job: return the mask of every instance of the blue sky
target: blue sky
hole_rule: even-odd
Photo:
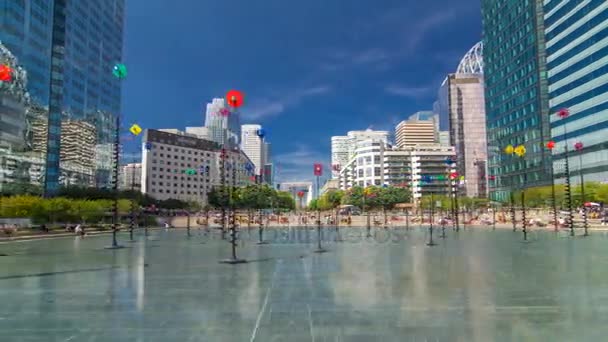
[[[344,134],[348,131],[368,128],[393,130],[396,123],[417,111],[431,109],[439,86],[446,74],[455,70],[460,59],[481,37],[480,0],[308,0],[304,1],[286,0],[241,1],[232,0],[129,0],[127,4],[124,60],[129,72],[123,86],[123,113],[127,124],[136,123],[145,128],[180,128],[203,125],[205,104],[215,97],[222,97],[228,89],[239,89],[246,94],[242,123],[260,123],[266,128],[281,181],[312,179],[312,163],[317,161],[330,165],[330,136]]]

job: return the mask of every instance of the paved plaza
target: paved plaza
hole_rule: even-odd
[[[230,245],[215,231],[206,237],[197,230],[187,239],[186,230],[153,230],[147,238],[138,233],[136,243],[128,243],[128,234],[119,234],[119,242],[129,248],[114,250],[103,249],[111,242],[111,235],[0,243],[0,279],[0,341],[264,341],[333,341],[604,341],[608,332],[608,238],[602,233],[593,233],[591,237],[568,237],[566,233],[533,232],[528,243],[522,242],[522,235],[509,230],[469,229],[456,233],[449,229],[445,240],[436,234],[436,246],[428,248],[426,229],[374,230],[374,237],[366,239],[363,229],[341,229],[343,242],[324,241],[327,253],[314,253],[314,231],[310,231],[309,243],[302,227],[267,232],[268,245],[256,245],[256,231],[242,233],[238,254],[250,262],[231,266],[217,262],[230,256]]]

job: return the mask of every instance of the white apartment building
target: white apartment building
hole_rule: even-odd
[[[159,200],[176,199],[187,201],[195,201],[205,205],[208,201],[207,193],[215,186],[221,186],[222,150],[218,143],[182,134],[175,134],[156,130],[148,129],[143,134],[142,166],[141,179],[141,191]],[[241,186],[252,183],[250,174],[247,170],[246,164],[252,164],[245,154],[238,149],[226,149],[224,163],[224,184],[229,185]]]
[[[142,163],[129,163],[121,167],[119,179],[120,180],[119,184],[120,188],[128,190],[132,188],[136,190],[140,190],[141,186]]]
[[[389,132],[385,131],[377,131],[369,129],[358,131],[349,131],[346,136],[334,136],[331,138],[332,178],[338,178],[340,173],[338,170],[342,169],[345,166],[355,153],[355,145],[359,142],[371,139],[381,141],[387,144],[389,137]]]
[[[436,144],[415,146],[404,149],[395,148],[381,141],[369,140],[357,143],[354,155],[340,172],[339,183],[339,188],[345,190],[354,186],[390,186],[407,187],[411,189],[413,198],[417,200],[425,193],[445,194],[450,192],[450,183],[447,176],[455,170],[446,162],[446,158],[453,158],[455,154],[454,148]],[[431,177],[431,181],[424,180]]]
[[[246,155],[251,160],[255,167],[255,175],[261,175],[264,169],[266,148],[265,143],[258,135],[258,131],[262,129],[261,125],[255,124],[241,125],[241,148]]]

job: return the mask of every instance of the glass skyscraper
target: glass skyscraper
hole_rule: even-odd
[[[510,191],[527,187],[551,184],[551,156],[543,146],[550,137],[548,96],[544,34],[543,0],[482,0],[485,89],[488,148],[488,173],[494,181],[490,181],[490,198],[496,200],[506,200]],[[527,152],[524,158],[505,154],[504,150],[507,145],[521,145],[525,145]]]
[[[608,95],[608,2],[601,0],[582,1],[578,0],[554,0],[545,2],[545,14],[547,65],[549,81],[549,98],[551,117],[551,135],[556,144],[553,150],[556,181],[562,183],[565,179],[564,165],[566,136],[569,146],[570,156],[577,155],[570,160],[570,174],[574,182],[578,182],[581,169],[579,154],[582,153],[582,169],[586,180],[608,182]],[[563,108],[568,108],[571,115],[563,120],[554,114]],[[573,144],[580,141],[585,146],[581,152],[574,152]]]
[[[0,40],[15,56],[27,72],[28,78],[28,89],[33,104],[48,108],[48,137],[45,170],[45,193],[52,195],[59,188],[60,162],[59,154],[60,146],[61,123],[64,118],[90,121],[98,113],[102,112],[106,116],[115,116],[120,113],[121,101],[121,90],[120,81],[112,76],[112,67],[122,59],[123,26],[124,18],[124,0],[81,0],[77,1],[55,0],[0,0]],[[98,139],[98,144],[109,143],[112,136],[103,136]],[[92,121],[104,122],[108,120],[104,119]]]

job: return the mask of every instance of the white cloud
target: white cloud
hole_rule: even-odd
[[[423,97],[429,94],[434,88],[428,86],[418,87],[405,86],[394,84],[393,85],[389,85],[385,87],[385,91],[390,94],[400,96],[414,98],[418,98]]]
[[[285,111],[289,107],[295,106],[308,97],[322,95],[329,93],[332,89],[331,86],[325,85],[320,85],[312,87],[293,90],[288,93],[281,94],[274,99],[262,99],[252,102],[248,109],[243,111],[243,118],[250,120],[257,120],[278,115]]]
[[[313,170],[313,163],[322,163],[324,167],[324,173],[328,173],[329,155],[327,154],[320,153],[311,149],[306,145],[298,144],[295,150],[277,155],[272,158],[277,167],[277,182],[296,181],[311,181],[314,179]]]

